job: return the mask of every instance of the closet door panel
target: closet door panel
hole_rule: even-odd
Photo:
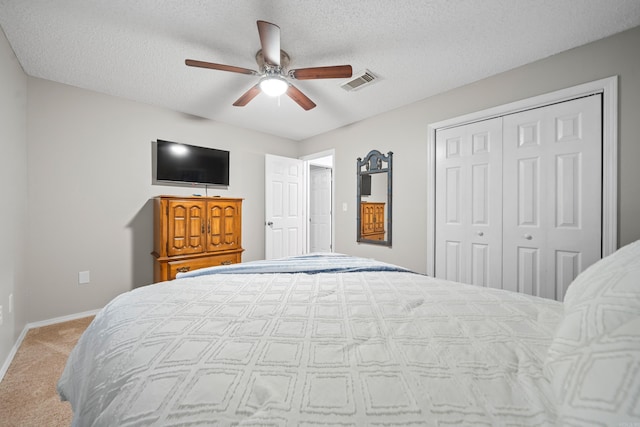
[[[437,277],[483,286],[501,287],[500,277],[501,251],[501,144],[502,134],[501,119],[497,118],[459,127],[438,131],[436,138],[436,254],[435,273]]]
[[[490,200],[489,175],[490,166],[486,163],[472,165],[472,213],[471,221],[473,225],[489,225],[488,211]]]
[[[514,291],[531,295],[536,295],[539,293],[540,281],[540,261],[539,257],[540,249],[535,247],[530,247],[520,246],[517,255],[518,273],[516,285]]]
[[[445,199],[445,216],[447,225],[462,225],[462,220],[461,216],[462,210],[462,199],[464,191],[461,187],[461,168],[457,166],[445,168],[445,189],[444,193]]]
[[[505,288],[553,299],[562,300],[567,287],[578,273],[601,257],[601,95],[595,95],[505,116],[503,149],[504,203],[503,281]]]
[[[540,175],[540,165],[541,161],[540,157],[531,157],[517,160],[517,184],[515,193],[504,193],[508,196],[515,196],[517,201],[517,224],[522,227],[527,227],[538,228],[540,225]],[[507,173],[511,172],[510,168]]]

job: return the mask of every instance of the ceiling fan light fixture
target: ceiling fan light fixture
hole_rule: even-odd
[[[275,97],[281,95],[286,92],[288,87],[288,83],[283,79],[279,77],[275,76],[268,76],[260,80],[259,84],[260,90],[269,96]]]

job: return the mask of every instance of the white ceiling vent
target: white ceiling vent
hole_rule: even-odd
[[[371,71],[365,69],[365,70],[358,73],[350,80],[340,86],[345,90],[348,91],[358,90],[373,83],[377,78]]]

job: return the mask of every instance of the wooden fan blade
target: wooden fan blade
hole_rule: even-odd
[[[316,107],[316,104],[298,89],[292,85],[289,85],[286,94],[293,100],[298,104],[305,110],[307,111]]]
[[[236,101],[234,102],[233,106],[244,106],[246,105],[261,92],[259,87],[257,83],[256,85],[252,87],[246,92]]]
[[[251,75],[259,75],[259,73],[253,70],[240,67],[201,61],[189,59],[185,59],[185,64],[188,66],[196,67],[213,69]]]
[[[317,67],[297,69],[289,71],[289,76],[299,80],[319,79],[338,78],[347,78],[352,76],[352,67],[349,65],[342,65],[338,66]]]
[[[276,66],[280,66],[280,29],[277,25],[264,21],[258,20],[257,23],[264,60],[268,64]]]

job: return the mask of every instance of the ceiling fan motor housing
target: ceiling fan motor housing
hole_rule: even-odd
[[[256,54],[255,58],[259,68],[259,70],[267,72],[268,68],[276,66],[265,62],[263,52],[261,48]],[[284,50],[280,50],[280,62],[279,71],[281,74],[283,70],[287,69],[290,63],[290,58],[288,54]]]

